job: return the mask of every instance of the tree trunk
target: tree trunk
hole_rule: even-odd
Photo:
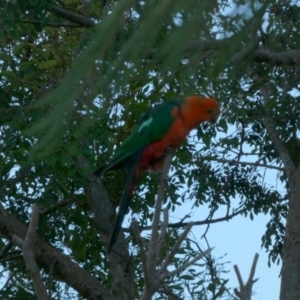
[[[291,177],[290,184],[290,192],[289,209],[287,217],[283,251],[282,252],[282,268],[281,277],[282,275],[281,285],[280,300],[300,300],[300,166],[293,173]]]

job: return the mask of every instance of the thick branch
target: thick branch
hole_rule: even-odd
[[[121,231],[116,242],[115,251],[111,251],[109,257],[110,264],[109,273],[113,276],[112,289],[116,291],[118,295],[122,295],[123,299],[133,299],[133,270],[130,266],[130,258],[127,244],[126,243],[124,233]],[[113,221],[113,208],[110,200],[100,178],[94,177],[90,178],[93,180],[90,190],[90,204],[91,210],[94,216],[94,221],[101,237],[103,244],[107,245],[112,231]]]
[[[27,269],[31,277],[37,297],[39,300],[43,300],[48,299],[48,297],[41,275],[40,277],[39,269],[36,263],[33,250],[33,246],[29,243],[27,237],[25,241],[17,236],[18,235],[13,235],[12,240],[14,244],[15,244],[22,249],[23,257],[26,265],[26,269]]]
[[[34,246],[36,235],[36,230],[38,225],[39,213],[39,204],[34,204],[33,206],[31,218],[27,234],[26,239],[24,240],[14,234],[12,238],[13,243],[20,247],[22,251],[24,260],[28,271],[31,277],[35,290],[38,299],[43,300],[48,299],[48,297],[39,269],[35,260],[34,254],[34,250],[35,244]]]
[[[80,267],[66,256],[56,250],[45,242],[40,237],[36,237],[34,252],[35,259],[39,267],[45,269],[48,273],[51,269],[52,263],[55,262],[53,274],[54,277],[64,282],[68,285],[76,290],[83,297],[96,300],[101,299],[114,300],[116,299],[104,285],[88,272]],[[0,231],[7,239],[11,239],[15,235],[25,240],[27,233],[27,227],[11,214],[4,209],[2,205],[0,205]]]
[[[85,27],[92,27],[96,25],[96,23],[92,20],[88,18],[83,17],[70,11],[57,6],[54,6],[50,9],[56,14],[62,18],[82,26]]]
[[[254,52],[254,60],[257,62],[264,62],[279,65],[285,65],[290,66],[295,65],[300,63],[300,50],[289,50],[281,52],[273,52],[269,50],[271,49],[260,49]]]

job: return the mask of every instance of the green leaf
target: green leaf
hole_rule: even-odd
[[[227,123],[225,119],[221,119],[218,123],[218,128],[223,129],[220,131],[224,131],[222,132],[227,133],[228,129],[228,127]]]
[[[11,62],[12,61],[10,56],[7,54],[3,52],[0,52],[0,60]]]
[[[211,140],[211,135],[207,134],[209,133],[204,133],[202,136],[202,140],[206,146],[207,147],[209,148]]]
[[[20,53],[27,44],[28,43],[20,42],[22,43],[18,43],[13,49],[13,54],[16,55],[20,54]]]
[[[12,71],[5,70],[0,72],[1,76],[5,77],[9,79],[16,79],[16,74]]]
[[[56,66],[57,63],[56,60],[49,60],[44,62],[43,62],[38,65],[37,67],[42,70],[49,69]]]

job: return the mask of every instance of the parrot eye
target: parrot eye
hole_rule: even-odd
[[[210,113],[214,112],[210,109],[208,109],[207,112],[208,114],[212,114]]]

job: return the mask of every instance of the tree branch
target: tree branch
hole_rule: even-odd
[[[164,198],[166,181],[172,158],[172,154],[167,154],[165,158],[158,188],[157,197],[155,208],[152,225],[151,235],[151,239],[148,254],[147,268],[149,273],[149,277],[152,280],[151,285],[152,287],[156,285],[157,279],[155,275],[157,263],[158,254],[160,250],[158,240],[159,236],[158,229],[159,231],[160,218],[162,203]]]
[[[44,22],[29,20],[23,20],[22,22],[25,24],[36,24],[48,27],[65,27],[76,28],[80,28],[83,26],[81,25],[69,23],[60,23],[48,22]]]
[[[193,221],[193,225],[206,225],[220,222],[227,221],[228,221],[234,217],[242,213],[245,210],[239,210],[235,212],[234,212],[231,214],[220,218],[214,219],[208,219],[201,221]],[[168,227],[173,228],[177,228],[187,226],[190,222],[180,222],[176,223],[173,223],[168,225]]]
[[[206,158],[205,157],[202,159],[210,161],[215,161],[223,163],[234,164],[248,165],[250,166],[261,167],[265,168],[274,169],[280,171],[284,171],[284,168],[279,167],[265,164],[263,164],[256,162],[249,162],[233,160],[230,160],[218,158],[210,158],[212,157]]]
[[[194,221],[191,223],[193,223],[194,226],[198,225],[206,225],[220,222],[227,221],[228,221],[234,217],[242,213],[245,210],[239,210],[235,212],[233,212],[233,213],[220,218],[214,219],[208,219],[201,221]],[[180,221],[180,222],[168,224],[167,227],[170,228],[180,228],[185,227],[189,224],[192,222],[190,222],[186,222]],[[143,230],[150,230],[151,228],[151,226],[144,226],[146,227],[142,227],[138,228],[142,231]],[[125,232],[129,232],[130,230],[130,228],[123,228],[124,233]]]
[[[96,300],[100,299],[115,300],[115,298],[105,286],[87,271],[80,267],[69,258],[68,256],[64,255],[46,243],[37,235],[35,243],[35,246],[33,250],[35,259],[39,267],[44,269],[48,272],[52,269],[52,261],[56,261],[55,268],[53,275],[55,278],[64,282],[78,292],[83,297]],[[22,239],[25,239],[27,234],[27,227],[11,214],[3,208],[3,207],[0,203],[0,231],[7,239],[11,239],[15,235]]]
[[[124,233],[121,231],[116,242],[116,251],[111,251],[109,258],[110,263],[109,268],[109,274],[113,276],[112,290],[116,290],[119,295],[123,295],[124,298],[129,300],[134,298],[133,283],[133,270],[130,266],[129,262],[131,258],[129,255],[128,247],[126,243]],[[92,181],[90,189],[90,207],[93,214],[95,223],[104,245],[108,244],[112,230],[113,222],[113,208],[111,202],[100,178],[93,176],[91,178]]]
[[[300,50],[288,50],[281,52],[273,52],[269,49],[259,49],[254,52],[254,60],[259,63],[264,62],[277,65],[283,65],[292,66],[300,63]]]
[[[163,273],[161,276],[162,276],[162,279],[164,279],[175,275],[181,272],[186,269],[190,266],[192,265],[206,255],[210,253],[213,249],[214,248],[210,248],[195,256],[194,258],[183,265],[179,267],[172,271]]]
[[[134,223],[134,228],[137,237],[138,243],[141,248],[141,253],[145,276],[145,285],[141,299],[144,300],[151,300],[153,296],[158,290],[163,281],[168,277],[176,275],[184,270],[211,251],[211,248],[199,254],[191,260],[171,272],[167,270],[178,250],[181,244],[185,239],[194,223],[189,223],[182,234],[178,238],[157,272],[157,267],[158,263],[157,260],[161,245],[164,243],[168,218],[167,209],[164,210],[164,220],[160,226],[160,216],[162,204],[164,196],[165,185],[167,178],[167,176],[171,161],[171,156],[168,152],[164,160],[163,168],[158,189],[158,194],[154,214],[152,226],[151,239],[147,256],[147,263],[145,263],[145,254],[142,241],[140,237],[139,230],[136,223]],[[161,227],[160,236],[158,232],[159,226]]]
[[[264,124],[272,142],[277,152],[283,163],[285,172],[287,177],[291,179],[292,172],[295,168],[294,164],[286,147],[280,138],[278,133],[276,129],[275,122],[272,116],[271,112],[269,108],[270,96],[268,89],[265,85],[261,84],[259,88],[261,92],[264,99],[266,112],[266,116],[263,121],[263,125]]]
[[[36,228],[37,230],[39,215],[39,205],[35,204],[34,203],[32,211],[31,219],[25,240],[21,239],[21,238],[14,234],[13,233],[12,239],[13,243],[20,247],[22,251],[24,260],[28,271],[32,279],[36,294],[38,299],[43,300],[48,299],[47,293],[35,259],[33,250],[35,246]]]
[[[1,249],[0,254],[0,260],[3,256],[7,255],[8,251],[10,250],[13,245],[14,244],[10,241]]]
[[[57,210],[58,207],[61,208],[66,206],[70,204],[72,204],[76,202],[76,199],[71,197],[69,198],[63,199],[58,201],[57,203],[44,208],[40,211],[41,214],[46,215],[52,212]]]
[[[236,273],[239,283],[240,287],[240,291],[239,292],[237,288],[234,289],[235,294],[242,300],[251,300],[251,297],[253,285],[258,279],[253,280],[254,276],[256,267],[259,255],[256,253],[253,261],[249,277],[247,282],[246,285],[244,285],[239,269],[237,265],[234,265],[234,269]]]
[[[96,25],[96,23],[92,20],[91,19],[80,16],[79,15],[72,12],[63,8],[56,6],[52,6],[51,9],[51,11],[62,18],[82,26],[83,27],[92,27]]]

